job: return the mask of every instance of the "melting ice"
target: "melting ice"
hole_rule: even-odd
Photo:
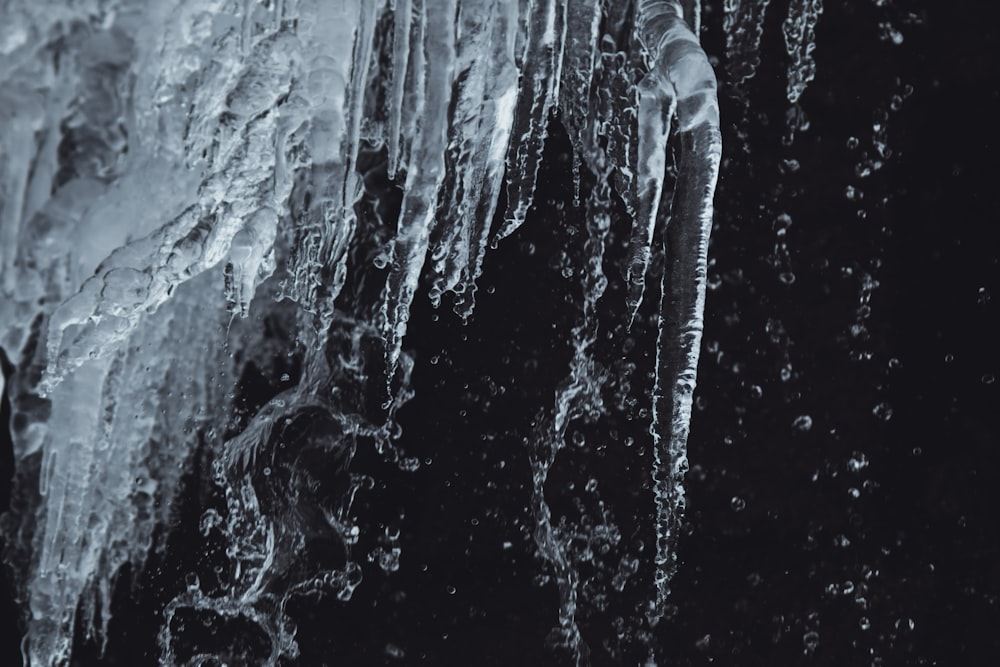
[[[595,308],[610,280],[626,280],[628,317],[634,318],[644,296],[656,229],[668,221],[650,427],[657,544],[647,623],[660,618],[675,565],[688,432],[704,309],[708,241],[721,148],[715,74],[699,43],[700,1],[504,0],[79,0],[7,2],[0,32],[0,344],[18,370],[8,382],[17,470],[14,503],[3,521],[26,619],[25,658],[32,665],[67,665],[77,627],[100,642],[106,637],[113,581],[125,567],[136,577],[153,550],[162,549],[182,477],[198,456],[211,461],[209,480],[224,501],[200,517],[201,532],[224,545],[227,581],[214,587],[195,578],[163,609],[159,651],[165,665],[248,659],[181,642],[182,619],[196,612],[252,622],[268,640],[256,660],[268,665],[297,657],[298,647],[286,605],[297,596],[329,593],[347,602],[362,579],[352,498],[374,480],[349,471],[357,447],[371,447],[404,469],[417,465],[398,446],[397,412],[410,397],[413,362],[404,347],[411,305],[423,274],[435,305],[447,297],[461,319],[472,316],[485,253],[523,225],[532,204],[550,121],[556,113],[573,145],[575,174],[585,170],[598,184],[583,204],[589,258],[580,271],[584,298],[581,319],[572,331],[573,359],[552,405],[543,406],[531,444],[533,539],[559,589],[558,634],[579,663],[587,661],[587,646],[575,618],[579,580],[565,531],[553,522],[543,485],[572,423],[604,412]],[[784,32],[798,63],[787,94],[794,102],[812,76],[811,38],[820,2],[795,2]],[[625,277],[605,276],[603,264],[613,196],[622,199],[633,221]],[[755,53],[767,2],[726,2],[732,51]],[[251,368],[275,388],[250,416],[236,411],[234,389]],[[388,572],[397,567],[400,549],[392,537],[378,563]],[[316,494],[320,476],[342,480],[337,497]],[[739,76],[754,76],[749,59]]]

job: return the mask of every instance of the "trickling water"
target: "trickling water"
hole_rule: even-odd
[[[816,67],[813,55],[816,46],[815,29],[823,10],[822,0],[793,0],[789,7],[789,13],[782,26],[787,52],[791,60],[788,73],[787,94],[790,103],[797,103],[816,74]]]

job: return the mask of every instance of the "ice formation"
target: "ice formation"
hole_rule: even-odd
[[[544,407],[531,443],[533,536],[560,589],[559,633],[581,664],[588,650],[574,619],[578,579],[566,532],[553,524],[543,485],[571,424],[603,412],[595,308],[609,282],[602,266],[614,192],[633,219],[626,271],[628,318],[641,306],[657,225],[667,229],[651,423],[657,544],[650,624],[660,617],[675,564],[688,430],[700,342],[713,195],[722,153],[715,74],[699,42],[700,2],[565,0],[77,0],[68,3],[15,0],[6,4],[0,34],[0,344],[19,369],[6,385],[12,402],[17,492],[4,526],[26,613],[25,658],[32,665],[66,665],[78,627],[99,641],[106,636],[112,587],[125,566],[134,578],[171,525],[175,496],[195,457],[207,458],[224,502],[201,516],[201,533],[225,546],[225,583],[193,580],[164,608],[159,650],[166,665],[247,659],[177,642],[187,615],[205,613],[254,623],[267,639],[260,664],[296,658],[298,648],[286,605],[297,596],[329,593],[347,601],[361,581],[352,499],[373,481],[348,469],[357,447],[369,445],[402,468],[416,465],[397,446],[396,412],[408,400],[413,361],[403,349],[411,305],[426,272],[435,305],[447,294],[462,319],[472,315],[485,253],[526,223],[550,122],[555,113],[572,141],[576,179],[583,170],[598,182],[585,202],[587,244],[582,319],[573,330],[571,367],[551,406]],[[788,96],[794,103],[812,76],[811,38],[820,2],[796,2],[784,29],[796,61]],[[732,53],[754,53],[767,2],[726,2]],[[247,373],[259,373],[272,391],[248,415],[236,409],[235,386]],[[318,476],[339,480],[340,495],[318,497]],[[378,564],[392,571],[400,548],[388,543]],[[402,188],[398,212],[392,204],[386,177]],[[749,55],[738,76],[754,76]]]

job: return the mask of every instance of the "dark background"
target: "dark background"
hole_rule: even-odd
[[[1000,293],[995,204],[1000,83],[990,2],[827,2],[817,34],[817,76],[800,102],[811,126],[786,145],[785,61],[780,25],[787,2],[776,0],[769,9],[760,70],[740,99],[721,73],[726,159],[718,191],[704,344],[689,448],[688,507],[670,613],[652,640],[671,665],[994,665],[1000,658],[1000,480],[998,448]],[[555,204],[572,200],[567,140],[554,123],[535,212],[524,227],[487,257],[476,314],[468,326],[418,295],[407,341],[418,360],[415,398],[402,414],[403,448],[430,463],[405,475],[360,452],[355,465],[380,481],[357,513],[401,518],[402,568],[388,577],[372,568],[351,604],[319,604],[299,618],[304,664],[561,664],[565,656],[547,649],[545,637],[557,620],[554,587],[536,585],[546,567],[533,557],[527,509],[529,476],[524,436],[566,372],[580,289],[562,277],[561,251],[579,260],[581,222]],[[602,495],[613,507],[626,540],[651,543],[644,428],[632,425],[639,439],[631,449],[565,453],[556,483],[600,470]],[[151,563],[138,595],[119,589],[107,664],[155,664],[156,607],[192,561],[181,529],[164,563]],[[615,634],[613,617],[649,593],[649,553],[620,605],[581,624],[595,664],[636,664],[635,646],[614,658],[600,646]],[[613,335],[608,350],[623,342],[612,322],[621,315],[620,246],[611,244],[605,269],[612,281],[601,318]],[[4,587],[0,664],[20,664],[13,603]],[[633,334],[636,358],[650,362],[654,337],[648,307]],[[724,54],[719,10],[705,16],[706,51]],[[880,139],[893,150],[881,168],[862,178]],[[3,440],[2,471],[5,485],[12,467],[9,442]],[[92,647],[79,646],[79,664],[97,664]],[[197,506],[183,507],[182,525],[197,524]],[[896,46],[879,23],[890,23],[905,37]],[[612,232],[621,235],[625,219],[617,211]]]

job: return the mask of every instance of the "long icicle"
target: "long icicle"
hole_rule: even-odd
[[[683,477],[687,469],[686,449],[702,332],[706,287],[708,242],[712,224],[713,200],[721,159],[721,137],[715,75],[696,37],[684,22],[681,4],[673,0],[639,0],[637,33],[646,51],[649,70],[639,89],[642,96],[652,96],[657,104],[646,106],[648,113],[639,117],[641,126],[653,122],[655,134],[661,132],[665,121],[653,111],[665,101],[676,105],[680,145],[680,162],[666,239],[667,258],[663,277],[652,427],[654,454],[653,474],[656,509],[656,603],[650,619],[654,621],[662,617],[671,578],[676,569],[676,542],[680,520],[685,506]],[[664,145],[656,141],[654,146],[640,144],[640,184],[654,177],[641,169],[659,168],[666,158],[643,152],[664,150]]]

